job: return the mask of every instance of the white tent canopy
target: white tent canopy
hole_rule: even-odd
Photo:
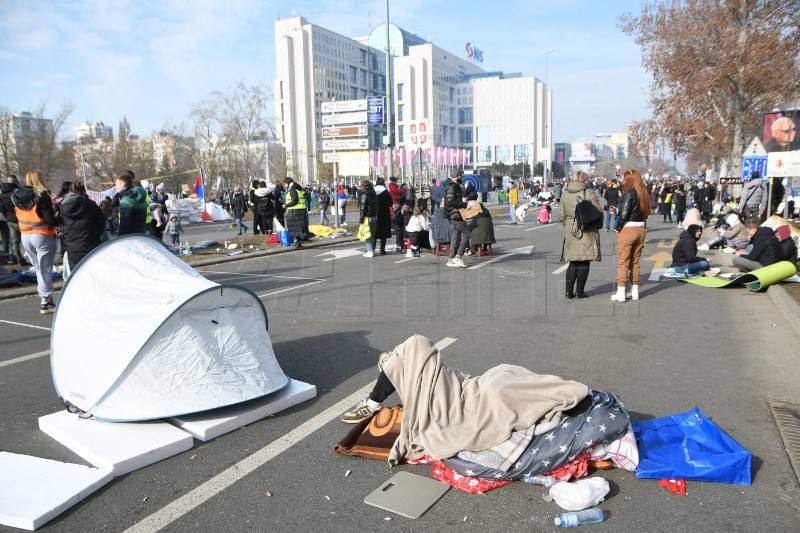
[[[53,322],[51,341],[51,362],[54,385],[59,396],[98,419],[117,421],[147,420],[208,410],[260,397],[283,388],[289,381],[277,362],[267,330],[267,314],[262,302],[255,294],[244,287],[212,283],[172,254],[163,243],[147,235],[135,234],[112,239],[86,256],[72,273],[61,292]]]

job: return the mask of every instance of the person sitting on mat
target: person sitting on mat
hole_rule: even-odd
[[[696,243],[700,238],[702,234],[702,226],[694,224],[681,233],[678,241],[675,245],[672,252],[672,264],[665,274],[665,277],[678,278],[695,278],[700,277],[700,271],[707,271],[714,275],[719,272],[719,269],[711,269],[709,264],[710,258],[697,257],[698,248]]]
[[[733,266],[737,268],[739,272],[748,272],[780,262],[783,258],[783,254],[780,247],[780,243],[773,230],[767,227],[760,227],[758,221],[751,220],[745,226],[744,234],[750,238],[750,245],[747,250],[739,250],[733,258]]]

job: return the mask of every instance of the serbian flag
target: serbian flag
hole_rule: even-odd
[[[464,166],[467,167],[469,166],[470,162],[471,154],[471,150],[465,150],[464,157]]]
[[[197,195],[198,198],[204,198],[204,192],[202,174],[202,170],[198,175],[192,190],[192,193]]]

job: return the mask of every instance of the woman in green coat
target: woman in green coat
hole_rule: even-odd
[[[559,219],[565,228],[565,235],[562,248],[561,262],[570,262],[566,274],[566,298],[589,298],[584,288],[589,275],[590,261],[601,261],[599,229],[588,231],[581,230],[575,223],[574,216],[578,198],[584,199],[591,202],[600,211],[600,204],[594,192],[588,185],[588,175],[580,170],[567,184],[562,194],[559,209]]]

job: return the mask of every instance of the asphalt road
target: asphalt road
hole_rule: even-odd
[[[606,522],[591,526],[593,531],[796,531],[800,518],[800,490],[766,400],[800,402],[800,341],[767,295],[746,291],[705,289],[673,281],[651,282],[646,279],[657,261],[644,261],[641,301],[615,305],[610,300],[616,269],[614,233],[601,233],[604,261],[592,264],[587,300],[564,300],[564,273],[559,261],[563,229],[560,225],[503,225],[497,222],[493,257],[470,259],[470,269],[445,268],[445,258],[428,255],[409,260],[399,254],[363,259],[354,242],[201,268],[212,281],[243,284],[261,295],[269,314],[270,333],[279,362],[288,376],[317,385],[318,398],[206,443],[196,442],[192,450],[118,478],[41,529],[45,531],[152,531],[162,526],[166,531],[443,531],[554,531],[553,518],[563,511],[553,502],[544,502],[542,488],[517,482],[483,495],[471,495],[452,489],[420,519],[412,521],[364,504],[364,497],[399,470],[430,476],[430,467],[405,465],[391,469],[384,462],[336,455],[331,449],[350,429],[336,419],[336,404],[353,405],[376,377],[377,354],[418,332],[436,341],[448,337],[456,340],[441,352],[449,365],[476,375],[499,363],[513,363],[617,393],[635,421],[682,412],[697,406],[753,454],[753,486],[689,482],[687,497],[672,496],[652,480],[639,480],[623,469],[602,472],[613,488],[600,507],[607,512]],[[62,409],[52,387],[47,355],[0,366],[0,385],[4,408],[0,414],[0,449],[80,464],[87,463],[37,429],[39,417]],[[0,302],[0,364],[49,350],[51,317],[40,316],[35,297]],[[645,257],[662,258],[679,230],[655,221],[649,229]],[[232,483],[230,473],[258,458],[258,468]],[[124,309],[106,309],[107,315],[124,314]]]

